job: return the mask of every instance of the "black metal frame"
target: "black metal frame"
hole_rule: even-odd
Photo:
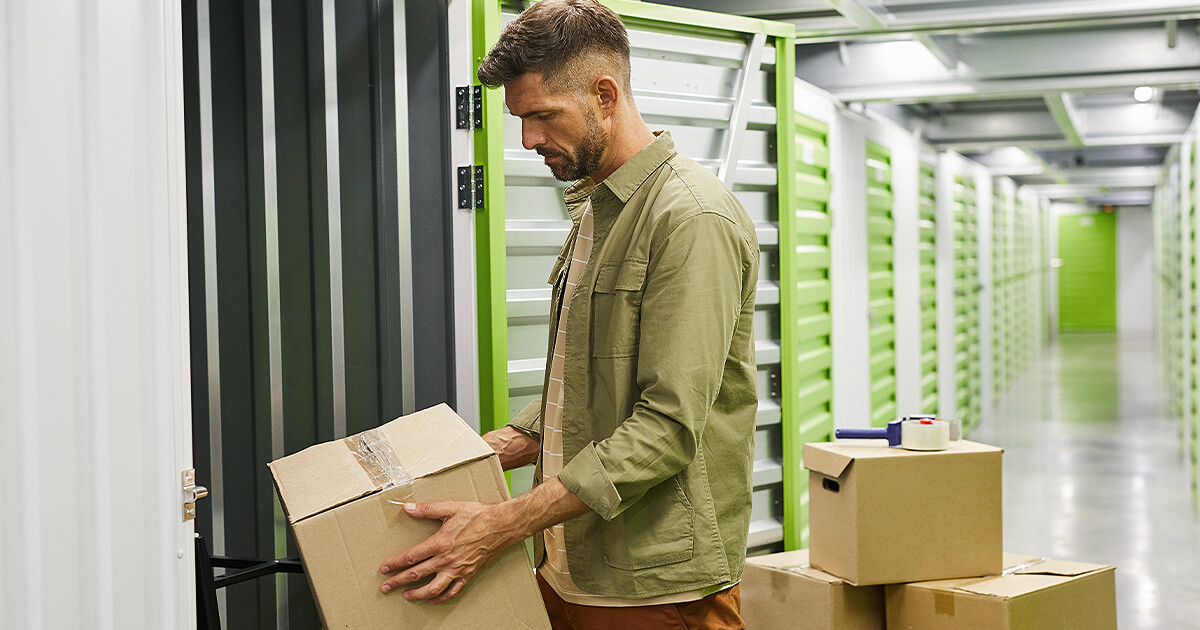
[[[217,590],[234,584],[281,573],[302,574],[304,570],[299,558],[290,558],[270,560],[220,556],[210,556],[205,539],[197,533],[195,539],[196,560],[197,616],[197,628],[201,630],[223,630],[216,595]],[[220,576],[214,575],[214,569],[230,569]]]

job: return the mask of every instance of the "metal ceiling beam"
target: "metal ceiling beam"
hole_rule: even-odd
[[[1156,185],[1161,175],[1162,169],[1156,166],[1138,166],[1134,167],[1079,168],[1059,169],[1055,172],[1072,185],[1092,185],[1111,188],[1123,187],[1128,188],[1152,187]]]
[[[903,103],[1034,98],[1041,98],[1044,94],[1061,90],[1076,92],[1100,92],[1135,88],[1146,84],[1169,90],[1185,90],[1200,89],[1200,69],[1156,71],[1133,73],[980,80],[959,79],[950,81],[868,86],[829,90],[839,99],[848,102],[890,101]]]
[[[1200,86],[1200,70],[1194,61],[1200,57],[1200,36],[1193,29],[1181,30],[1175,49],[1164,46],[1160,24],[1093,31],[1043,32],[962,36],[955,45],[953,69],[918,41],[906,40],[855,42],[849,44],[851,64],[847,67],[839,61],[836,46],[825,44],[797,47],[797,75],[849,101],[899,100],[903,102],[968,100],[986,98],[1037,97],[1067,91],[1104,91],[1148,85],[1164,88],[1192,89]]]
[[[1145,146],[1170,146],[1180,143],[1184,138],[1182,134],[1166,134],[1162,135],[1135,135],[1103,137],[1089,137],[1088,147]],[[931,139],[925,138],[941,148],[961,153],[978,153],[1014,145],[1013,140],[1000,138],[984,141],[956,141],[936,142]],[[1029,149],[1040,150],[1068,149],[1075,148],[1064,139],[1046,140],[1020,141],[1020,145]]]
[[[1083,139],[1078,118],[1078,113],[1068,94],[1064,92],[1053,95],[1047,95],[1044,100],[1054,120],[1062,132],[1064,137],[1069,141],[1072,146],[1083,146],[1085,143]]]
[[[926,33],[918,33],[914,35],[914,39],[925,47],[947,70],[956,71],[958,67],[959,59],[957,51],[950,48],[952,46],[956,48],[958,44],[956,36],[938,36]]]
[[[1148,23],[1200,18],[1200,4],[1194,2],[1141,0],[1135,4],[1126,0],[1096,0],[1065,5],[1060,2],[992,2],[966,6],[957,5],[921,11],[890,11],[886,28],[866,29],[852,25],[831,24],[826,20],[812,20],[806,11],[770,13],[755,13],[761,17],[789,21],[795,25],[798,37],[810,41],[831,41],[839,39],[881,37],[903,33],[924,33],[941,34],[990,32],[1052,28],[1073,28]]]
[[[996,141],[1002,146],[1041,141],[1052,141],[1061,143],[1061,131],[1046,111],[1009,109],[972,113],[963,112],[929,116],[922,136],[932,143],[939,145],[977,143]]]
[[[886,30],[887,27],[876,12],[871,9],[863,0],[828,0],[830,5],[849,20],[856,27],[864,31],[873,31]]]
[[[1027,147],[1021,148],[1030,161],[1040,166],[1043,170],[1044,174],[1057,183],[1065,185],[1069,183],[1065,175]]]

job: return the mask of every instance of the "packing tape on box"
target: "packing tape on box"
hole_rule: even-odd
[[[1026,570],[1043,563],[1048,560],[1045,558],[1038,558],[1006,569],[1000,574],[1003,576],[1011,576],[1026,571]]]
[[[377,428],[344,439],[343,441],[355,457],[356,460],[376,486],[382,490],[387,490],[398,487],[407,489],[400,499],[409,499],[413,494],[414,480],[401,465],[397,456],[386,436]],[[404,501],[391,500],[390,502],[398,504]]]

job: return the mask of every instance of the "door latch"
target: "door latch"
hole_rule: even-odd
[[[183,510],[183,517],[184,521],[190,521],[195,519],[196,515],[196,501],[205,498],[209,495],[208,489],[203,486],[196,485],[195,480],[195,469],[189,469],[182,472]]]

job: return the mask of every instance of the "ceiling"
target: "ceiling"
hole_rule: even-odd
[[[1175,0],[738,0],[655,0],[660,3],[792,22],[797,27],[797,75],[849,103],[857,103],[892,119],[939,146],[961,152],[1057,200],[1080,201],[1095,205],[1148,205],[1169,147],[1181,140],[1200,104],[1200,3]],[[1148,102],[1136,102],[1133,91],[1140,86],[1153,88]]]

